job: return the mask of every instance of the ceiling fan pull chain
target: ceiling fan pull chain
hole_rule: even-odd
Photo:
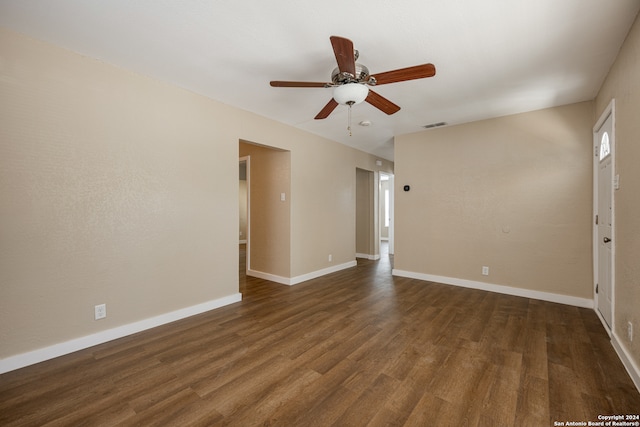
[[[351,112],[352,106],[351,102],[348,106],[348,127],[347,127],[349,134],[350,138],[352,136],[351,127]]]

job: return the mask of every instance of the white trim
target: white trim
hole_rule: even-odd
[[[389,217],[388,238],[383,238],[381,237],[380,241],[387,240],[388,242],[388,249],[389,255],[393,255],[395,251],[395,212],[394,208],[395,204],[395,177],[393,173],[383,171],[379,171],[380,175],[385,175],[388,177],[389,185]],[[379,227],[382,228],[382,218],[379,221]]]
[[[373,171],[373,204],[372,208],[373,218],[373,249],[374,253],[380,253],[380,237],[381,233],[380,204],[380,171]]]
[[[356,258],[361,258],[371,260],[378,260],[381,258],[380,255],[370,254],[356,253]]]
[[[391,275],[445,284],[458,286],[516,296],[529,298],[557,303],[586,308],[594,309],[594,300],[552,293],[519,288],[455,278],[413,272],[401,270],[393,269]]]
[[[598,309],[597,302],[598,304],[597,298],[598,297],[594,298],[594,311],[599,319],[606,333],[608,334],[609,338],[612,338],[612,332],[609,328],[604,318]]]
[[[248,269],[246,273],[248,277],[249,276],[258,278],[266,280],[285,285],[291,285],[290,280],[292,279],[281,276],[276,275],[255,270]]]
[[[251,182],[250,173],[251,167],[250,163],[251,155],[245,156],[239,158],[239,162],[246,162],[246,177],[247,195],[246,193],[247,201],[247,221],[246,238],[244,242],[246,245],[246,269],[245,274],[250,269],[251,263],[251,245],[250,241],[251,235]]]
[[[611,342],[615,350],[632,380],[634,384],[640,393],[640,367],[636,364],[634,360],[629,353],[628,349],[624,345],[618,338],[615,332],[612,336]]]
[[[0,374],[38,363],[97,345],[182,319],[241,301],[243,296],[240,292],[231,295],[174,311],[157,316],[103,331],[25,353],[5,358],[0,360]]]
[[[357,262],[358,261],[354,260],[349,262],[341,264],[336,265],[302,275],[295,277],[291,279],[291,285],[299,284],[305,281],[320,277],[325,275],[339,271],[357,266]]]
[[[271,281],[285,285],[291,286],[316,278],[335,272],[357,266],[357,261],[354,260],[349,262],[333,266],[298,276],[292,278],[288,278],[254,270],[248,270],[247,275]]]

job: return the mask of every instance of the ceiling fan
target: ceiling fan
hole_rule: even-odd
[[[331,74],[331,83],[317,82],[271,81],[270,86],[275,87],[314,88],[333,88],[333,97],[315,117],[315,119],[326,119],[339,104],[351,106],[365,101],[389,115],[393,114],[400,110],[400,107],[384,97],[369,89],[369,86],[373,86],[431,77],[436,73],[435,66],[429,63],[385,72],[371,75],[367,67],[356,62],[360,54],[354,48],[351,40],[337,36],[331,36],[330,39],[338,66]]]

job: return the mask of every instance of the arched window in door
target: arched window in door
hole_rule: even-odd
[[[609,138],[608,132],[604,132],[602,136],[601,142],[600,145],[600,155],[599,157],[600,161],[604,160],[606,157],[610,155],[611,151],[610,143]]]

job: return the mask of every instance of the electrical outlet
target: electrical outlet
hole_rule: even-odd
[[[482,275],[488,276],[489,274],[489,267],[487,266],[483,266],[482,269]]]
[[[332,262],[332,254],[329,254],[328,257],[328,262]]]
[[[95,320],[106,318],[106,304],[99,304],[101,305],[97,305],[94,307],[95,313]]]
[[[632,342],[633,340],[633,323],[630,321],[629,320],[627,327],[627,333],[629,341]]]

